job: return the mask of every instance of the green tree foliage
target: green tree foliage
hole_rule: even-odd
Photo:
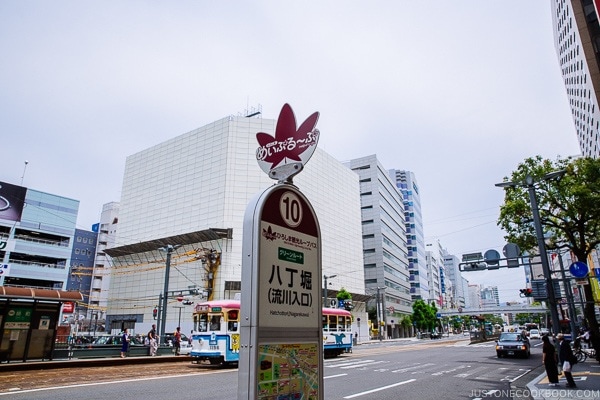
[[[496,325],[497,324],[502,326],[504,323],[503,319],[499,316],[491,314],[485,314],[484,317],[486,322],[488,322],[492,324],[492,325]]]
[[[412,320],[420,331],[429,331],[433,330],[437,323],[437,309],[434,304],[430,305],[421,299],[414,301],[412,308],[413,310]]]
[[[535,187],[540,219],[545,235],[550,235],[551,239],[548,248],[568,248],[579,261],[586,262],[591,253],[600,243],[600,159],[586,158],[559,158],[555,161],[536,156],[522,162],[506,181],[525,183],[528,176],[532,177]],[[536,252],[537,243],[532,213],[527,186],[505,187],[505,203],[501,206],[498,224],[508,234],[504,237],[510,242],[515,243],[524,251]],[[584,313],[589,327],[596,332],[599,332],[594,310],[593,294],[590,285],[584,285],[586,301]],[[565,170],[564,176],[556,180],[542,180],[547,173]],[[593,346],[600,358],[600,338],[596,335]]]
[[[343,286],[338,292],[336,296],[337,299],[340,300],[351,300],[352,298],[351,293],[349,293]]]
[[[569,158],[552,161],[539,156],[524,160],[506,181],[525,183],[527,175],[531,176],[536,183],[536,195],[541,223],[546,234],[550,234],[552,241],[549,247],[563,245],[571,250],[583,262],[600,242],[600,171],[600,159],[584,158]],[[506,238],[509,242],[516,243],[523,250],[531,250],[538,248],[532,214],[527,186],[505,187],[505,203],[501,206],[498,224],[507,234]],[[543,175],[565,169],[565,175],[558,180],[542,180]]]

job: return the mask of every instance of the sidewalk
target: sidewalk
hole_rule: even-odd
[[[574,399],[600,399],[600,363],[593,359],[589,359],[582,363],[577,363],[573,368],[572,374],[577,387],[572,389],[566,387],[566,380],[563,375],[559,375],[559,387],[554,387],[550,386],[543,365],[536,369],[530,373],[534,375],[539,373],[527,386],[530,396],[535,400],[551,400]]]

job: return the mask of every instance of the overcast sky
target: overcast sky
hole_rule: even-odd
[[[496,222],[504,191],[493,186],[527,157],[539,155],[550,158],[580,154],[554,45],[550,1],[497,0],[413,1],[188,1],[166,2],[140,1],[54,1],[0,1],[0,122],[2,157],[0,180],[80,200],[79,228],[88,229],[99,220],[102,204],[119,200],[126,156],[227,116],[261,106],[263,118],[276,119],[283,104],[290,103],[299,121],[319,110],[320,147],[341,161],[376,154],[386,168],[414,170],[419,183],[426,238],[439,238],[450,253],[458,255],[494,249],[501,251],[505,243]],[[470,282],[499,285],[501,301],[518,299],[518,289],[525,286],[523,274],[505,270],[465,275]]]

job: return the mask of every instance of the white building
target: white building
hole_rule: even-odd
[[[407,332],[401,332],[399,324],[404,316],[412,314],[408,262],[408,254],[403,201],[402,196],[395,183],[378,160],[375,154],[349,161],[345,164],[359,176],[360,186],[364,256],[364,279],[366,290],[371,294],[379,294],[379,320],[385,323],[388,337],[404,336]]]
[[[498,288],[497,286],[488,286],[481,289],[481,295],[480,293],[481,301],[481,307],[486,308],[495,307],[500,305],[499,297]]]
[[[470,302],[467,295],[468,291],[468,281],[464,280],[459,268],[460,260],[454,255],[450,254],[445,250],[444,259],[444,265],[447,279],[452,280],[452,295],[453,301],[450,308],[462,308],[469,307]]]
[[[600,27],[594,0],[552,0],[552,15],[556,50],[571,109],[581,151],[584,156],[596,158],[600,156],[600,111],[598,103],[598,94],[600,90],[600,68],[599,64],[600,50]]]
[[[108,329],[117,330],[124,326],[145,334],[153,322],[152,311],[159,303],[159,295],[164,292],[165,272],[167,253],[157,250],[162,247],[182,245],[170,254],[170,266],[166,331],[173,331],[180,323],[184,332],[189,332],[191,308],[176,300],[185,297],[193,302],[207,297],[212,299],[233,298],[241,287],[242,243],[243,218],[250,199],[275,183],[259,168],[255,156],[257,147],[256,133],[263,132],[273,135],[276,120],[229,116],[129,156],[126,161],[115,248],[107,250],[113,261],[107,321]],[[323,151],[318,149],[294,182],[312,203],[321,225],[323,274],[337,276],[329,281],[330,289],[344,288],[352,294],[364,294],[364,280],[359,183],[357,175]]]
[[[95,262],[92,272],[92,280],[90,290],[88,309],[88,318],[95,318],[103,320],[107,309],[111,274],[111,265],[105,253],[106,248],[115,247],[119,213],[119,202],[112,202],[104,204],[98,226],[98,237]]]
[[[482,307],[482,298],[481,285],[477,284],[469,284],[468,287],[468,292],[469,302],[472,308],[477,308],[477,309]]]
[[[444,257],[444,250],[439,240],[435,240],[426,243],[425,246],[427,272],[429,292],[429,299],[436,302],[438,308],[449,308],[450,303],[450,299],[448,296],[448,283],[445,274],[443,261]]]

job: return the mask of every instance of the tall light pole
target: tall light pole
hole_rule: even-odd
[[[536,236],[544,277],[546,281],[548,300],[552,322],[552,331],[556,334],[559,332],[560,326],[557,310],[556,296],[555,295],[553,281],[550,270],[546,247],[540,218],[538,205],[535,190],[535,183],[534,179],[531,175],[527,175],[524,182],[506,182],[498,183],[494,186],[501,187],[526,187],[528,191]],[[544,175],[540,180],[548,180],[560,178],[566,172],[563,170]]]
[[[337,276],[336,274],[328,276],[324,275],[323,277],[324,279],[323,298],[323,307],[326,307],[327,297],[328,290],[327,285],[328,285],[327,281],[329,278],[333,278]]]
[[[171,253],[181,245],[168,245],[158,249],[167,253],[166,258],[166,264],[165,273],[163,294],[162,299],[162,311],[161,318],[160,335],[160,339],[164,341],[165,336],[167,308],[168,292],[170,271]]]
[[[23,184],[24,179],[26,170],[28,163],[28,162],[26,159],[24,162],[24,167],[20,185],[22,186]]]

